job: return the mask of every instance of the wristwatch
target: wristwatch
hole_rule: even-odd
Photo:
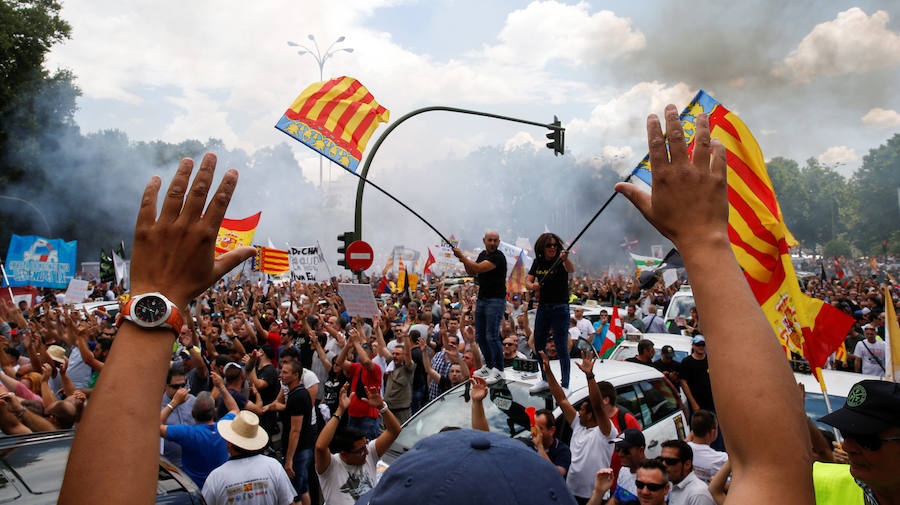
[[[177,338],[183,323],[183,318],[178,307],[159,292],[151,292],[131,297],[117,317],[117,327],[127,320],[143,328],[153,329],[160,328],[172,330]]]

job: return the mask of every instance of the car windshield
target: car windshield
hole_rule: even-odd
[[[808,417],[818,425],[821,429],[832,430],[831,426],[818,422],[818,419],[826,415],[828,411],[824,400],[824,396],[822,392],[807,391],[805,395],[805,410]],[[829,394],[829,399],[833,410],[837,410],[844,405],[846,398]]]
[[[471,407],[470,384],[468,381],[457,386],[422,409],[404,425],[403,430],[388,452],[381,459],[388,463],[414,446],[419,440],[436,433],[447,427],[460,428],[471,428]],[[509,381],[500,381],[490,387],[489,394],[483,403],[486,417],[491,432],[504,434],[513,437],[529,432],[530,424],[525,409],[530,406],[540,409],[544,408],[552,410],[556,405],[550,394],[530,395],[528,384]]]
[[[621,346],[616,349],[610,357],[610,359],[621,361],[636,356],[637,354],[637,346]],[[673,359],[679,363],[690,353],[684,351],[675,350]],[[654,347],[655,351],[653,361],[659,360],[661,357],[661,349],[657,347]]]
[[[678,296],[673,298],[667,312],[667,316],[669,319],[673,319],[678,316],[681,316],[686,318],[690,318],[690,309],[695,306],[694,299],[692,295],[686,296]]]

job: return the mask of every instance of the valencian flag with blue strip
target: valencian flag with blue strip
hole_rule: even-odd
[[[389,120],[389,110],[378,104],[371,93],[356,79],[346,76],[312,84],[301,93],[277,123],[275,127],[345,168],[355,173],[368,140],[379,124]]]
[[[251,270],[269,274],[281,274],[290,271],[289,255],[288,251],[268,247],[258,246],[254,246],[257,250],[257,254],[253,259],[251,266]]]
[[[819,299],[809,297],[800,290],[789,251],[797,242],[787,228],[764,162],[759,146],[743,121],[705,91],[701,90],[680,115],[689,152],[693,151],[696,117],[702,113],[708,114],[711,137],[720,140],[726,149],[729,212],[728,233],[732,248],[754,294],[787,354],[794,353],[805,357],[814,369],[823,367],[828,357],[843,341],[853,322],[853,318]],[[653,180],[648,156],[639,163],[632,174],[648,184]]]

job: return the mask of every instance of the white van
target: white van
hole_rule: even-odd
[[[609,381],[617,390],[617,406],[633,415],[641,424],[647,445],[646,456],[652,458],[660,455],[662,442],[672,439],[683,439],[689,431],[679,394],[658,370],[634,363],[605,360],[595,362],[594,373],[597,381]],[[568,444],[573,431],[549,391],[533,395],[528,390],[539,378],[539,373],[518,372],[508,367],[504,373],[504,379],[489,387],[489,394],[483,403],[487,420],[492,432],[504,434],[517,439],[530,440],[530,424],[525,409],[530,406],[552,410],[556,418],[557,436]],[[379,466],[379,474],[398,457],[414,446],[416,442],[447,427],[471,428],[470,382],[466,381],[453,388],[426,405],[406,422],[400,435],[388,451],[382,456]],[[572,362],[569,400],[576,409],[588,396],[587,384],[583,372]],[[551,370],[559,378],[559,361],[551,361]]]

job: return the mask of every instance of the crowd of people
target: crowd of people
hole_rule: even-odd
[[[130,294],[120,299],[117,319],[103,310],[75,310],[47,294],[33,306],[0,305],[3,338],[0,428],[6,435],[76,428],[59,503],[132,503],[153,498],[160,453],[178,466],[196,483],[207,503],[396,503],[429,497],[433,503],[690,503],[897,503],[900,498],[900,385],[867,379],[852,388],[846,404],[821,420],[841,431],[843,443],[832,447],[806,417],[789,367],[732,254],[725,231],[724,155],[720,144],[710,142],[705,117],[698,119],[697,140],[708,151],[687,157],[675,108],[668,107],[664,120],[673,147],[668,157],[657,117],[647,119],[654,175],[652,197],[627,184],[616,186],[682,253],[697,305],[692,317],[668,326],[655,315],[668,304],[678,285],[641,290],[635,279],[579,277],[560,237],[550,232],[537,237],[535,262],[528,274],[526,299],[506,291],[507,266],[495,230],[484,234],[484,250],[474,260],[455,249],[463,268],[478,281],[449,287],[440,278],[381,300],[379,316],[351,318],[337,284],[262,284],[223,276],[255,252],[243,247],[213,259],[212,243],[238,177],[229,170],[204,211],[216,158],[207,154],[191,185],[192,161],[182,160],[157,216],[156,203],[162,181],[155,177],[144,192],[135,232]],[[676,332],[691,336],[691,354],[678,365],[670,347],[654,362],[653,342],[642,340],[632,361],[655,367],[685,393],[690,417],[687,438],[663,441],[659,458],[647,458],[647,441],[636,418],[616,405],[616,388],[593,375],[604,363],[572,344],[579,339],[593,343],[606,322],[594,326],[568,304],[590,300],[621,306],[627,331]],[[484,403],[513,361],[535,359],[540,376],[530,394],[548,390],[572,434],[561,440],[553,410],[536,411],[529,445],[488,431]],[[856,279],[848,284],[806,278],[803,288],[856,316],[858,323],[848,337],[847,358],[835,366],[871,372],[864,351],[885,334],[884,303],[875,279]],[[401,434],[403,422],[440,394],[469,380],[472,424],[425,436],[380,475],[376,464]],[[575,406],[570,401],[573,367],[587,382],[588,398]],[[98,285],[96,292],[103,298],[116,290]],[[533,325],[528,318],[529,302],[537,308]]]

